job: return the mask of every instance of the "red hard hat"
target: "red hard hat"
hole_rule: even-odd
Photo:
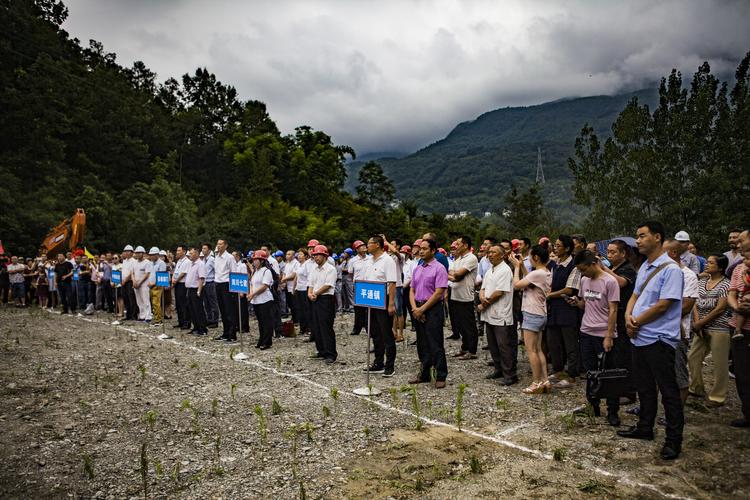
[[[423,241],[422,239],[417,239],[413,244],[413,246],[420,246]]]
[[[438,249],[438,253],[443,254],[441,255],[446,255],[447,253],[445,249],[441,247]]]
[[[328,250],[326,246],[324,245],[316,245],[311,253],[311,255],[323,255],[328,256]]]
[[[543,244],[545,242],[549,243],[550,241],[548,237],[544,236],[540,238],[538,242],[539,245]]]
[[[403,245],[400,250],[403,253],[411,252],[412,249],[411,248],[409,245]]]
[[[317,246],[318,244],[319,246],[319,241],[315,239],[311,239],[308,243],[307,246],[308,248]]]
[[[518,239],[515,239],[511,240],[512,249],[515,250],[517,250],[520,245],[520,241]]]
[[[268,257],[266,251],[262,250],[258,250],[253,253],[253,255],[252,259],[255,260],[255,259],[266,260]]]
[[[365,245],[365,243],[364,242],[360,240],[357,240],[353,243],[352,248],[356,250],[357,249],[361,246]]]

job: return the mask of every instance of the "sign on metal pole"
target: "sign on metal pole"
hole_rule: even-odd
[[[241,323],[241,298],[240,294],[249,294],[249,288],[250,282],[248,274],[230,272],[229,289],[230,293],[237,293],[238,313],[237,322],[238,320],[238,334],[240,342],[240,352],[234,355],[233,359],[238,360],[245,360],[250,357],[244,353],[244,344]]]
[[[370,318],[372,309],[387,309],[387,283],[383,282],[361,281],[354,282],[354,302],[355,306],[366,307],[368,320],[367,325],[367,363],[365,368],[366,378],[366,386],[354,390],[354,394],[369,396],[377,395],[382,392],[378,389],[372,387],[370,383],[370,340],[371,336],[370,332],[371,324]]]
[[[121,285],[122,281],[122,272],[119,270],[113,270],[111,274],[111,282],[115,285]]]
[[[169,288],[170,284],[170,273],[166,271],[156,271],[156,286],[163,288]]]

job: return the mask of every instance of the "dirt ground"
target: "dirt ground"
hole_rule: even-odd
[[[371,384],[384,392],[373,399],[354,395],[351,390],[363,386],[367,338],[349,336],[352,315],[338,316],[336,326],[340,361],[330,367],[308,357],[314,350],[301,338],[277,340],[270,351],[254,350],[258,327],[252,322],[246,361],[235,360],[229,346],[180,333],[172,340],[157,340],[162,329],[131,322],[115,328],[106,314],[82,318],[29,309],[0,308],[0,420],[3,432],[0,436],[0,498],[144,498],[307,498],[525,498],[529,497],[750,498],[750,432],[726,425],[740,413],[733,384],[726,407],[708,410],[700,401],[690,400],[687,410],[683,456],[669,463],[658,458],[664,429],[658,429],[656,442],[620,440],[602,418],[572,417],[571,410],[584,402],[582,385],[545,396],[527,396],[520,392],[530,376],[523,352],[519,354],[521,385],[505,388],[485,379],[487,350],[475,361],[449,361],[448,388],[439,391],[423,383],[413,391],[406,383],[416,368],[416,347],[400,344],[395,378],[372,377]],[[462,384],[466,384],[462,405],[455,404]],[[621,411],[624,425],[635,419]],[[448,353],[460,346],[446,340]]]

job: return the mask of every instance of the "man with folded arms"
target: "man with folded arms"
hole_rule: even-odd
[[[474,294],[478,263],[476,256],[470,252],[471,242],[469,236],[461,236],[456,242],[456,257],[448,274],[449,285],[451,289],[450,301],[453,311],[454,333],[460,332],[462,341],[461,350],[453,356],[462,360],[476,359],[478,340],[478,332],[474,314]]]

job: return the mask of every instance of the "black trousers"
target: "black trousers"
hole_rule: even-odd
[[[598,369],[599,361],[598,355],[604,352],[604,338],[581,333],[580,344],[582,363],[585,371],[594,371]],[[619,398],[615,398],[607,399],[606,403],[608,408],[608,412],[616,414],[619,410]],[[612,350],[605,358],[605,368],[613,368],[615,364],[614,346]],[[598,407],[601,402],[597,399],[595,400],[589,399],[590,405]]]
[[[485,328],[487,335],[487,340],[495,370],[501,372],[505,378],[517,378],[517,367],[518,337],[515,325],[493,325],[485,322]]]
[[[273,307],[272,311],[273,317],[273,327],[275,334],[279,337],[283,336],[282,317],[282,313],[280,301],[277,297],[272,301]]]
[[[438,381],[445,381],[448,373],[447,362],[445,354],[443,330],[444,314],[444,308],[442,302],[435,305],[424,313],[425,322],[414,319],[417,341],[417,350],[420,363],[420,372],[419,376],[422,381],[431,381],[431,370],[435,368],[435,379]],[[424,302],[417,302],[419,308]]]
[[[618,315],[617,332],[617,336],[614,340],[613,352],[613,357],[614,361],[612,366],[615,368],[623,368],[627,369],[629,374],[630,386],[632,389],[632,396],[634,399],[636,390],[633,382],[632,369],[632,354],[633,346],[627,334],[624,317],[624,315],[621,323]]]
[[[580,351],[578,330],[576,326],[557,326],[547,325],[546,330],[547,345],[550,353],[554,373],[564,371],[571,377],[577,377],[580,373]]]
[[[299,318],[296,298],[294,293],[287,290],[283,291],[286,295],[286,303],[291,313],[292,320],[294,324],[299,324]]]
[[[396,351],[396,346],[392,331],[393,317],[385,310],[370,308],[370,337],[372,338],[374,349],[374,366],[384,366],[387,368],[393,368],[395,363]]]
[[[367,329],[367,308],[360,306],[354,306],[354,324],[352,332],[354,334],[359,334],[362,329]]]
[[[183,282],[176,283],[174,288],[175,296],[175,305],[179,326],[184,327],[190,327],[191,322],[187,292],[185,285]]]
[[[478,341],[478,333],[476,321],[474,313],[474,305],[473,301],[464,302],[451,300],[448,306],[453,309],[453,315],[452,322],[454,335],[459,331],[462,339],[461,350],[472,354],[476,354]]]
[[[737,392],[741,403],[741,410],[745,419],[750,420],[750,348],[749,335],[745,333],[745,339],[736,339],[731,341],[731,348]]]
[[[240,317],[239,324],[243,333],[249,333],[249,309],[248,305],[247,296],[243,296],[245,297],[240,297],[240,302],[239,311]],[[237,307],[236,303],[237,303],[236,294],[232,294],[234,297],[235,307]]]
[[[269,347],[272,345],[273,335],[273,325],[274,321],[273,312],[273,300],[262,304],[253,304],[253,306],[259,326],[259,337],[257,347]]]
[[[237,307],[235,295],[229,292],[229,282],[223,283],[216,283],[216,293],[221,316],[223,331],[223,337],[231,339],[236,339],[237,323]]]
[[[675,366],[675,349],[663,342],[658,341],[646,346],[633,346],[633,375],[640,402],[640,410],[638,428],[652,432],[657,414],[657,386],[662,398],[666,420],[666,441],[679,445],[682,443],[682,438],[684,423],[683,407],[676,379]]]
[[[138,320],[138,313],[139,313],[132,283],[132,280],[129,280],[121,286],[121,291],[123,294],[124,303],[126,310],[125,320]]]
[[[76,302],[73,298],[73,294],[72,287],[71,283],[62,282],[58,284],[58,289],[63,309],[63,313],[68,313],[69,311],[76,312]]]
[[[203,306],[203,299],[197,294],[198,288],[186,288],[187,292],[187,298],[189,306],[190,315],[193,325],[194,330],[201,333],[207,333],[206,320],[205,312]]]
[[[336,304],[334,295],[320,295],[316,300],[311,302],[312,321],[311,322],[316,348],[319,354],[325,358],[335,360],[337,359],[336,341],[335,339],[334,324]]]
[[[301,333],[310,332],[310,319],[311,315],[310,308],[310,302],[308,298],[306,290],[295,290],[296,307]]]

